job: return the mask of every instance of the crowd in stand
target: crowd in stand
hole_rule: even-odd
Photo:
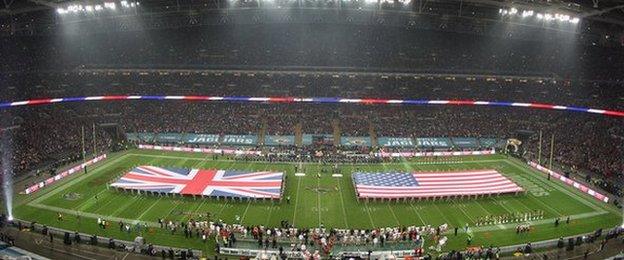
[[[554,160],[567,166],[592,172],[588,180],[616,194],[621,193],[619,184],[624,177],[624,161],[621,119],[594,115],[572,114],[568,112],[531,110],[522,108],[452,107],[423,107],[368,105],[319,105],[281,104],[274,107],[270,104],[192,103],[180,101],[154,102],[133,102],[76,104],[53,107],[42,107],[7,110],[2,113],[10,113],[13,119],[11,125],[20,127],[10,131],[14,141],[12,154],[15,172],[22,172],[35,169],[46,162],[57,162],[69,158],[80,159],[82,144],[82,127],[85,127],[85,149],[88,155],[93,153],[93,125],[96,125],[96,150],[104,151],[113,145],[112,138],[99,124],[117,124],[121,130],[129,132],[236,134],[259,134],[266,124],[266,134],[294,134],[295,125],[301,125],[301,133],[312,134],[320,133],[332,135],[336,126],[343,136],[356,135],[369,135],[369,125],[373,126],[375,136],[428,137],[484,137],[507,138],[520,136],[519,129],[530,133],[524,144],[529,159],[537,160],[539,145],[539,131],[542,131],[542,163],[548,158],[551,135],[555,138]],[[315,148],[294,150],[288,147],[275,148],[282,151],[281,158],[272,157],[260,158],[239,158],[247,160],[301,160],[309,157],[314,161]],[[373,162],[368,158],[358,158],[347,160],[326,156],[326,162]],[[365,154],[373,148],[355,148]],[[365,116],[355,117],[358,112],[366,110]],[[413,151],[419,148],[406,148]]]
[[[274,25],[197,27],[158,30],[152,33],[116,32],[97,34],[77,34],[60,41],[53,35],[3,37],[0,68],[5,71],[71,68],[84,64],[120,64],[130,66],[159,66],[321,66],[367,68],[390,68],[396,70],[421,70],[453,72],[464,71],[531,73],[549,74],[556,73],[564,77],[617,78],[624,61],[621,49],[592,46],[576,46],[575,40],[549,39],[512,39],[488,37],[481,34],[467,34],[408,29],[399,27],[364,25],[336,25],[325,27],[314,24],[293,26],[289,24],[272,24]]]

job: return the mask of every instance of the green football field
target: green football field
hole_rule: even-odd
[[[225,159],[213,160],[211,155],[185,153],[132,150],[111,155],[108,159],[91,168],[87,174],[77,174],[61,182],[30,195],[17,195],[15,213],[18,219],[34,221],[51,226],[132,241],[139,234],[135,232],[129,233],[119,231],[117,222],[134,223],[139,221],[156,227],[158,218],[177,220],[200,219],[209,212],[213,220],[220,219],[227,223],[234,223],[237,215],[244,225],[279,226],[283,219],[298,227],[318,227],[321,223],[326,227],[354,229],[366,229],[376,227],[393,227],[449,224],[451,228],[468,224],[474,245],[495,246],[510,245],[590,232],[600,228],[611,228],[622,223],[622,213],[612,206],[596,200],[555,180],[548,181],[545,175],[534,171],[520,161],[500,155],[473,157],[450,158],[435,162],[424,159],[407,160],[400,163],[358,165],[344,164],[339,166],[344,177],[332,177],[328,173],[317,179],[317,174],[324,167],[331,168],[320,164],[304,164],[305,177],[296,177],[294,173],[295,164],[287,163],[244,162]],[[133,167],[139,165],[170,166],[175,167],[209,169],[265,170],[286,172],[285,195],[291,197],[290,203],[265,201],[233,201],[184,197],[163,197],[135,194],[108,189],[107,184]],[[351,172],[423,171],[465,170],[472,169],[495,169],[527,190],[527,194],[498,196],[475,199],[399,202],[361,202],[356,199],[351,177]],[[203,243],[198,239],[186,239],[180,231],[174,235],[158,227],[140,231],[149,243],[181,247],[193,247],[212,255],[214,242]],[[515,234],[516,223],[476,226],[474,222],[487,215],[499,215],[529,212],[539,210],[544,212],[544,219],[531,221],[532,229],[529,233]],[[467,233],[461,232],[457,237],[448,231],[449,240],[444,250],[466,248]],[[96,222],[98,216],[111,222],[110,228],[100,229]],[[555,228],[554,219],[560,216],[563,220],[568,216],[572,219],[570,224],[564,223]],[[63,221],[56,220],[59,212],[64,214]]]

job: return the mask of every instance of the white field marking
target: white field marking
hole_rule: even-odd
[[[140,214],[137,218],[137,220],[141,220],[141,218],[157,204],[158,204],[158,203],[162,198],[162,196],[160,196],[152,205],[142,212],[142,214]]]
[[[375,227],[372,217],[370,213],[370,210],[368,206],[368,202],[364,202],[365,204],[365,210],[367,213],[371,224],[371,228],[375,228]]]
[[[390,208],[390,204],[387,204],[388,207],[394,218],[397,223],[397,226],[401,226],[400,222],[399,222],[398,218],[394,212],[392,208],[391,206]]]
[[[322,208],[321,210],[320,193],[319,191],[320,187],[320,178],[317,178],[317,200],[318,218],[318,226],[320,227],[322,222],[321,219],[321,214]]]
[[[508,223],[506,224],[502,224],[485,226],[475,227],[471,228],[472,230],[477,232],[492,231],[499,229],[514,229],[519,223]],[[570,216],[572,220],[573,219],[581,219],[590,218],[606,214],[609,212],[587,212]],[[532,225],[538,225],[554,223],[557,218],[551,218],[547,219],[543,219],[532,221],[527,221]]]
[[[569,191],[563,184],[558,183],[558,180],[550,181],[540,178],[535,175],[539,174],[540,176],[544,174],[536,171],[532,169],[528,169],[526,165],[520,164],[512,160],[508,160],[507,164],[512,166],[523,171],[528,174],[534,180],[536,180],[545,185],[549,186],[558,190],[576,199],[580,202],[592,208],[598,210],[602,208],[593,203],[593,201],[589,201],[585,198],[574,192]]]
[[[75,215],[79,213],[83,217],[90,218],[94,220],[98,218],[102,218],[116,222],[123,221],[121,222],[135,224],[140,222],[135,219],[131,219],[115,217],[111,216],[92,213],[78,212],[78,211],[62,208],[34,203],[27,205],[33,207],[51,211],[64,213],[68,215]],[[508,223],[508,224],[489,226],[472,227],[471,230],[476,232],[493,231],[499,229],[515,229],[518,223]],[[607,212],[589,212],[569,216],[573,219],[581,219],[590,218],[609,213]],[[533,225],[538,225],[552,223],[555,221],[555,217],[550,219],[543,219],[529,222]],[[159,224],[156,222],[146,221],[142,221],[151,227],[159,227]],[[369,217],[372,225],[374,227],[372,220],[369,213]],[[416,213],[417,212],[415,208],[410,204]],[[424,222],[421,217],[421,221]]]
[[[171,208],[171,209],[163,218],[163,219],[167,219],[174,211],[179,205],[183,203],[178,200],[174,200],[176,199],[172,200],[175,205],[175,206]]]
[[[149,157],[154,157],[176,159],[201,160],[203,160],[203,158],[188,157],[168,155],[141,154],[138,153],[130,153],[126,154],[130,156]],[[491,163],[504,161],[507,159],[499,159],[473,160],[465,161],[447,162],[443,164],[460,164]],[[304,163],[296,162],[268,162],[259,161],[255,162],[249,162],[247,163],[261,164],[284,165],[290,165],[295,164],[297,165],[302,164],[306,164],[317,165],[319,162],[302,162]],[[230,160],[219,159],[217,160],[209,160],[216,162],[240,162],[242,161]],[[387,165],[404,165],[404,162],[398,162],[396,163],[384,163]],[[357,163],[353,164],[349,163],[349,165],[370,165],[370,163]],[[407,162],[407,164],[416,165],[420,164],[417,162]],[[194,154],[200,154],[198,153],[191,153]],[[162,151],[165,152],[170,152],[168,151]]]
[[[440,209],[437,205],[438,204],[434,202],[433,204],[432,202],[433,205],[438,211],[442,217],[445,221],[445,223],[449,224],[450,226],[450,221],[447,219],[445,215]],[[419,170],[421,170],[421,167],[417,165],[415,165],[415,168]],[[414,168],[410,169],[411,170]]]
[[[196,169],[200,167],[203,163],[207,161],[208,157],[208,155],[206,155],[201,161],[197,163],[192,166],[192,169]],[[198,212],[205,202],[206,201],[205,199],[201,199],[201,203],[196,207],[192,214],[194,215]],[[186,216],[182,219],[186,220]],[[189,159],[185,159],[184,162],[185,162]]]
[[[51,211],[64,213],[68,215],[73,215],[80,214],[81,217],[85,217],[94,219],[101,218],[114,221],[116,222],[120,221],[133,224],[139,223],[139,221],[135,219],[131,219],[116,217],[111,216],[85,212],[81,212],[73,210],[62,208],[35,203],[27,205],[33,207]],[[148,226],[157,227],[160,225],[155,222],[151,222],[147,221],[147,222]]]
[[[478,203],[476,204],[483,209],[488,215],[493,215],[489,210],[480,203],[480,201],[476,200],[478,201],[474,201]],[[506,211],[510,213],[513,213],[511,212],[508,210],[506,209],[508,208],[503,207],[505,210]]]
[[[105,206],[107,206],[111,203],[115,201],[116,201],[115,196],[117,195],[113,194],[110,200],[102,205],[101,205],[97,208],[100,209],[105,208]],[[94,210],[97,211],[97,209]]]
[[[118,208],[113,212],[112,211],[111,216],[115,216],[119,213],[126,209],[135,202],[140,201],[144,198],[140,194],[136,194],[132,199],[126,201],[122,206]]]
[[[244,220],[250,206],[251,202],[251,200],[248,200],[248,203],[242,216],[241,217],[240,223],[238,224],[242,224]],[[264,171],[266,171],[268,167],[269,166],[265,166],[263,170]],[[248,168],[250,165],[251,164],[248,164]],[[246,170],[249,168],[244,169]],[[231,165],[231,164],[232,163],[228,164]]]
[[[493,215],[490,211],[486,210],[488,209],[482,205],[480,201],[477,200],[476,202],[478,206],[482,208],[488,215]],[[507,177],[505,173],[502,172],[502,170],[496,169],[495,169],[498,173],[505,177],[505,178],[509,179],[511,179]],[[499,203],[503,209],[509,213],[513,213],[512,211],[508,210],[509,209],[501,204],[503,203]],[[484,165],[480,164],[478,166],[486,166],[488,165]]]
[[[540,178],[533,177],[543,183],[545,183],[554,188],[566,194],[571,197],[575,198],[578,201],[590,207],[599,212],[606,210],[610,211],[615,214],[620,214],[619,211],[612,208],[607,205],[603,205],[597,206],[593,201],[589,201],[585,198],[580,196],[580,195],[570,191],[558,183],[553,182],[545,181]],[[507,164],[513,166],[518,169],[519,169],[532,176],[535,174],[526,168],[520,165],[516,162],[512,160],[508,160]]]
[[[445,223],[448,223],[450,225],[451,222],[447,219],[445,215],[437,205],[438,204],[434,201],[433,205],[438,211],[442,217],[445,221]]]
[[[494,202],[499,205],[509,213],[514,213],[513,210],[514,209],[511,209],[506,206],[505,205],[504,201],[491,200]],[[523,205],[525,208],[527,207]]]
[[[91,204],[86,204],[86,203],[91,201],[91,200],[95,199],[96,196],[100,196],[102,194],[107,191],[107,188],[104,188],[94,196],[86,200],[75,207],[72,208],[80,211],[84,210],[84,207],[89,206],[93,205]],[[97,203],[97,200],[94,202]]]
[[[104,188],[94,196],[86,200],[75,207],[71,208],[74,209],[75,209],[79,211],[83,211],[85,209],[83,208],[86,204],[86,206],[90,206],[92,204],[87,204],[85,203],[92,201],[90,200],[95,199],[95,197],[100,195],[108,190],[107,188]],[[155,159],[154,159],[152,160],[148,161],[151,162],[155,161]],[[96,202],[97,204],[97,201]]]
[[[135,202],[143,200],[145,195],[141,196],[141,193],[137,193],[132,200],[127,200],[122,206],[118,208],[112,213],[111,212],[111,216],[114,216],[126,209],[130,206]],[[148,164],[152,163],[153,162],[157,160],[155,159],[151,159],[153,160],[149,160]],[[152,206],[156,204],[151,205]],[[138,196],[138,200],[137,198]]]
[[[202,160],[193,166],[193,168],[198,168],[204,163],[208,161],[209,155],[206,155]],[[195,215],[201,208],[207,199],[205,199],[201,198],[202,201],[198,207],[194,210],[192,214]],[[228,166],[227,168],[233,164],[231,161],[229,164],[228,162]],[[185,161],[187,160],[189,159],[185,159]],[[187,217],[185,215],[185,217],[183,219]]]
[[[297,192],[295,202],[295,208],[293,212],[293,225],[295,225],[296,216],[298,205],[299,195],[301,180],[301,178],[298,178],[297,181],[298,181],[297,188]]]
[[[415,213],[421,222],[423,226],[427,225],[424,220],[421,216],[418,211],[411,202],[410,204],[409,202],[409,204],[411,208]]]
[[[273,205],[269,206],[269,213],[267,214],[266,225],[264,226],[270,226],[270,220],[272,216],[273,209],[276,208],[280,208],[280,206],[275,206],[273,201],[272,200],[272,204]],[[270,165],[268,163],[263,170],[266,171]],[[286,192],[285,183],[283,183],[283,192]],[[246,208],[244,215],[246,214],[247,210]],[[241,218],[241,222],[242,224],[242,220]],[[250,205],[246,206],[249,207],[249,206]]]
[[[454,199],[453,202],[456,206],[457,204],[457,208],[459,208],[462,213],[473,223],[475,222],[473,218],[463,209],[465,207],[462,207],[459,203],[455,203]]]
[[[513,197],[513,200],[517,201],[520,204],[525,208],[528,210],[533,210],[523,202],[517,198],[515,197]]]
[[[219,211],[215,216],[216,217],[221,218],[221,214],[225,208],[228,204],[228,202],[226,199],[225,204],[224,202],[220,210]]]
[[[545,206],[545,209],[556,215],[561,216],[565,215],[553,208],[543,202],[538,198],[534,196],[530,195],[526,196],[531,200],[536,201],[543,206]],[[524,208],[531,210],[531,208],[521,201],[516,199]],[[517,174],[508,174],[510,175],[517,176]],[[534,183],[533,181],[526,179],[529,181]]]
[[[338,181],[338,186],[341,202],[343,214],[343,218],[345,225],[345,226],[347,229],[349,228],[347,219],[346,215],[346,210],[344,202],[344,198],[342,192],[342,178],[339,178]]]
[[[74,178],[63,184],[57,187],[53,187],[46,193],[40,196],[29,202],[30,203],[38,203],[72,186],[76,183],[81,181],[86,178],[108,167],[107,165],[125,158],[129,154],[124,154],[112,160],[109,160],[98,166],[92,171],[86,174],[83,174]]]
[[[249,199],[246,207],[244,211],[242,217],[241,215],[240,223],[237,224],[242,224],[244,222],[245,218],[246,215],[251,203],[251,199],[250,201]]]

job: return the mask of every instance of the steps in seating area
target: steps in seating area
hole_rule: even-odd
[[[341,135],[340,123],[339,119],[335,118],[334,120],[333,118],[331,124],[332,122],[334,141],[334,146],[336,146],[340,145]]]

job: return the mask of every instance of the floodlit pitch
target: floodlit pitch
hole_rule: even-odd
[[[621,212],[615,208],[554,180],[548,181],[545,175],[532,169],[522,162],[499,155],[456,157],[433,160],[429,158],[410,159],[398,163],[339,165],[341,177],[333,177],[328,173],[319,174],[324,167],[328,169],[333,166],[313,163],[298,167],[306,176],[295,176],[295,166],[301,165],[292,163],[242,162],[222,157],[213,161],[211,156],[190,153],[132,150],[123,153],[111,155],[84,174],[73,175],[65,180],[30,195],[19,195],[14,213],[17,218],[73,230],[132,241],[140,233],[121,231],[116,225],[119,221],[126,223],[143,223],[151,227],[139,232],[151,243],[180,247],[191,247],[213,253],[214,240],[204,243],[199,239],[187,239],[179,232],[174,235],[164,229],[159,229],[158,219],[181,221],[204,218],[209,215],[212,220],[252,225],[278,226],[285,220],[297,227],[316,227],[320,226],[350,229],[367,229],[379,227],[398,227],[448,224],[451,231],[457,226],[461,229],[457,236],[450,232],[445,235],[449,238],[444,250],[465,249],[468,233],[472,238],[472,245],[495,246],[510,245],[590,232],[600,228],[610,228],[621,224]],[[193,169],[219,169],[246,172],[259,171],[285,173],[282,200],[220,199],[137,193],[121,191],[108,186],[123,174],[140,165]],[[523,189],[526,193],[515,195],[483,196],[476,199],[436,199],[397,201],[362,201],[357,199],[351,176],[355,172],[415,172],[468,171],[480,169],[493,169]],[[529,221],[531,226],[531,232],[516,234],[516,225]],[[103,230],[96,223],[97,218],[106,219],[112,226]],[[571,218],[571,223],[555,226],[553,220]],[[541,212],[541,216],[525,220],[516,217]],[[462,231],[466,224],[470,227],[467,233]],[[61,221],[58,217],[60,212],[64,216]]]

